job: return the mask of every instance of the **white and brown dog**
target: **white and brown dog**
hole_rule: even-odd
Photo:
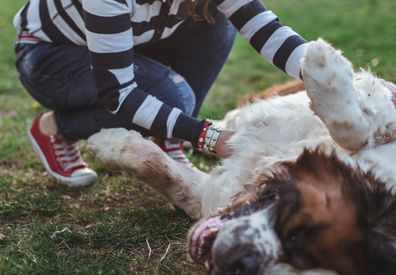
[[[132,176],[150,185],[193,218],[201,219],[190,231],[188,243],[190,257],[199,263],[208,263],[210,274],[290,274],[280,262],[287,263],[299,269],[324,268],[343,274],[396,274],[396,139],[396,129],[395,86],[364,71],[355,73],[350,62],[323,40],[318,40],[308,45],[302,67],[307,90],[291,95],[260,100],[229,113],[224,120],[226,127],[238,130],[229,142],[233,149],[233,154],[207,174],[178,163],[166,155],[159,147],[136,132],[123,129],[113,129],[103,130],[89,139],[89,148],[104,162],[114,168],[126,171]]]

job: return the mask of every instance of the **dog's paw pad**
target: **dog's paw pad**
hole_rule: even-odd
[[[317,41],[310,42],[307,47],[302,65],[302,69],[308,92],[312,92],[316,93],[321,92],[344,93],[347,86],[349,89],[353,79],[353,70],[352,65],[341,53],[341,52],[335,49],[330,44],[319,38]]]
[[[334,49],[330,44],[326,42],[322,39],[318,39],[317,41],[310,42],[307,47],[305,53],[302,66],[304,75],[307,75],[312,77],[321,76],[322,78],[327,75],[336,74],[342,74],[346,73],[351,76],[352,72],[352,66],[350,62],[342,55],[341,51]]]
[[[327,59],[328,55],[332,54],[331,48],[329,46],[326,42],[321,39],[309,43],[306,50],[304,62],[305,65],[304,68],[316,67],[323,68],[327,66],[328,61]]]

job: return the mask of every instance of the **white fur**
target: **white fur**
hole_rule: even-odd
[[[103,161],[124,170],[131,171],[132,175],[146,182],[187,212],[192,217],[198,219],[215,214],[222,208],[228,206],[235,195],[244,189],[244,185],[253,182],[256,176],[266,170],[270,173],[277,168],[277,163],[287,160],[295,160],[305,148],[315,149],[319,146],[327,152],[335,151],[340,159],[365,171],[371,171],[378,177],[385,181],[389,189],[396,193],[396,123],[396,111],[392,99],[394,95],[387,85],[370,73],[363,71],[354,74],[351,63],[322,39],[307,46],[306,54],[302,64],[304,80],[307,88],[307,93],[303,91],[296,94],[259,101],[228,113],[223,122],[226,127],[237,130],[229,142],[233,149],[233,154],[212,170],[208,175],[182,165],[166,156],[155,144],[142,138],[139,134],[120,129],[103,130],[89,139],[89,147]],[[145,166],[149,158],[159,161],[161,169],[151,169]],[[170,177],[166,184],[161,185],[162,177]],[[184,192],[191,193],[186,202]],[[147,177],[150,172],[153,176]],[[176,184],[170,185],[173,180]]]

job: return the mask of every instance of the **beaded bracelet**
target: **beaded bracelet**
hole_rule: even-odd
[[[204,142],[206,134],[210,125],[212,125],[212,121],[208,119],[206,119],[201,133],[200,133],[197,144],[197,148],[199,149],[203,149],[204,145]]]
[[[212,121],[207,119],[204,124],[203,129],[198,139],[197,148],[211,153],[216,153],[215,150],[216,145],[218,140],[218,138],[222,130],[222,128],[215,126],[212,122]]]

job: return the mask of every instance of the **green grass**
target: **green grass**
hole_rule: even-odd
[[[93,186],[79,190],[72,190],[58,186],[48,177],[28,144],[26,130],[33,116],[44,110],[29,97],[20,84],[14,66],[13,45],[14,31],[11,25],[13,15],[26,0],[0,2],[0,227],[0,232],[6,237],[0,237],[0,274],[192,274],[203,273],[204,269],[188,262],[184,244],[187,231],[192,222],[144,185],[130,180],[115,172],[110,172],[86,153],[82,141],[83,155],[99,174],[100,180]],[[386,79],[396,82],[396,21],[394,17],[396,6],[395,0],[303,0],[299,1],[287,0],[281,1],[269,0],[265,3],[280,16],[283,22],[291,26],[309,40],[323,37],[344,51],[345,55],[358,67],[369,68]],[[246,42],[238,37],[229,60],[208,97],[201,113],[201,117],[221,118],[226,111],[234,107],[241,95],[284,81],[289,78],[261,59]],[[192,157],[203,169],[211,163],[195,153]],[[149,245],[153,252],[149,258]]]

